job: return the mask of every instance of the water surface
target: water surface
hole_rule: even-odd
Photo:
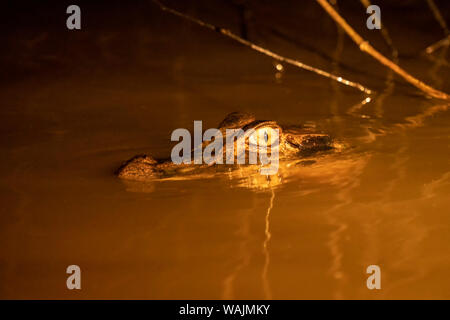
[[[324,37],[310,42],[315,50],[301,45],[313,38],[310,32],[295,34],[290,26],[298,22],[294,16],[278,21],[275,32],[271,23],[261,19],[250,35],[252,39],[289,55],[371,86],[378,92],[365,104],[366,95],[313,74],[285,66],[285,71],[278,75],[272,60],[210,32],[154,11],[150,21],[139,20],[127,28],[108,28],[93,22],[85,32],[74,35],[64,31],[18,29],[10,41],[10,52],[2,59],[12,78],[2,81],[0,184],[1,209],[0,216],[0,298],[40,298],[251,299],[309,299],[450,298],[450,215],[450,134],[448,105],[426,98],[362,54],[324,15],[322,26],[308,25],[324,31]],[[276,185],[245,177],[156,182],[152,184],[123,183],[112,174],[116,168],[133,155],[146,152],[154,156],[170,155],[170,133],[177,128],[192,128],[194,120],[202,120],[206,128],[216,127],[227,113],[238,110],[256,113],[256,117],[291,124],[314,123],[348,146],[344,153],[322,159],[321,166],[307,167]],[[418,56],[404,58],[403,65],[433,85],[449,92],[449,67]],[[74,263],[82,269],[82,291],[67,291],[65,268]],[[379,265],[382,271],[382,291],[371,291],[366,288],[366,266]],[[435,34],[423,35],[419,30],[414,46],[425,46],[437,38]],[[408,47],[400,35],[401,25],[393,27],[394,41],[401,47]],[[307,7],[303,15],[319,10]],[[270,14],[262,9],[254,15]]]

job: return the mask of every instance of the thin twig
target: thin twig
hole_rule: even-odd
[[[316,0],[324,9],[346,32],[355,43],[359,46],[360,50],[370,55],[384,65],[391,69],[410,83],[432,97],[445,100],[450,100],[450,96],[447,94],[431,87],[411,75],[396,64],[384,56],[370,45],[368,41],[363,39],[336,11],[326,0]]]
[[[288,58],[257,45],[231,32],[230,30],[216,26],[166,6],[157,0],[151,0],[160,7],[160,9],[209,29],[219,33],[240,43],[254,50],[274,59],[300,68],[334,80],[348,86],[353,87],[367,94],[372,94],[373,91],[359,83],[348,80],[312,66],[306,64],[294,59]]]
[[[386,82],[385,80],[386,87],[375,101],[375,106],[376,106],[375,110],[377,117],[382,117],[384,110],[383,111],[385,98],[391,95],[395,87],[394,76],[394,71],[390,67],[387,71]],[[398,51],[394,45],[391,37],[387,28],[384,23],[380,22],[381,27],[380,31],[383,38],[386,43],[391,50],[391,56],[392,60],[395,64],[399,64]],[[371,0],[360,0],[360,1],[367,11],[367,8],[372,5]]]
[[[398,50],[394,47],[392,39],[389,34],[388,30],[382,22],[381,23],[381,34],[384,40],[391,50],[392,55],[394,62],[398,57]],[[370,0],[360,0],[364,7],[367,9],[371,4]]]
[[[445,35],[449,35],[450,33],[450,32],[444,18],[443,17],[440,12],[439,8],[438,8],[433,0],[427,0],[427,2],[434,16],[438,22],[441,26],[445,33]]]
[[[450,35],[429,46],[425,49],[425,51],[427,54],[431,54],[432,53],[438,49],[444,46],[450,46]]]
[[[450,32],[446,23],[445,20],[441,14],[439,9],[433,0],[427,0],[428,5],[434,16],[444,31],[446,37],[431,45],[426,48],[425,51],[428,55],[432,53],[438,49],[443,46],[449,46],[450,44]]]

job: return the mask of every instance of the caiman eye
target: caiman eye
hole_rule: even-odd
[[[254,146],[259,145],[265,145],[269,147],[277,143],[278,139],[278,135],[277,135],[275,130],[264,128],[258,130],[253,134],[249,137],[249,143]],[[258,139],[262,139],[259,142]]]

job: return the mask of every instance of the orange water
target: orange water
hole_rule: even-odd
[[[25,57],[43,68],[30,65],[31,74],[15,77],[2,85],[0,183],[0,298],[144,298],[148,299],[183,298],[273,298],[277,299],[320,298],[450,298],[450,215],[450,114],[444,104],[425,98],[361,53],[342,35],[337,34],[332,23],[326,23],[332,36],[314,44],[330,56],[329,60],[273,35],[255,35],[253,39],[292,56],[305,58],[308,62],[374,87],[378,92],[368,104],[360,105],[366,96],[356,91],[309,73],[286,66],[280,79],[271,60],[198,27],[184,26],[181,32],[186,41],[175,44],[164,38],[179,36],[172,27],[165,35],[162,25],[93,33],[68,40],[62,71],[46,69],[46,60],[34,52]],[[323,167],[306,168],[273,187],[241,178],[157,182],[150,185],[126,184],[112,174],[119,164],[139,152],[164,157],[171,153],[170,133],[177,128],[192,128],[194,120],[203,120],[205,128],[215,127],[226,114],[238,110],[254,112],[258,118],[290,124],[313,122],[347,145],[346,153],[325,160]],[[432,85],[449,91],[448,67],[417,56],[405,60],[404,65]],[[67,291],[65,268],[72,264],[79,265],[82,271],[82,290]],[[367,290],[365,269],[372,264],[381,266],[382,290]],[[166,18],[177,27],[184,24],[172,18]],[[25,33],[19,36],[31,38],[38,35]],[[43,35],[44,44],[52,39]]]

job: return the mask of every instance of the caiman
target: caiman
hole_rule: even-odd
[[[242,129],[246,132],[252,128],[256,132],[269,128],[278,130],[279,136],[279,146],[278,151],[279,155],[280,169],[284,172],[290,168],[301,166],[307,166],[315,163],[316,158],[334,149],[338,146],[328,134],[322,132],[318,132],[314,126],[284,126],[279,124],[275,121],[267,120],[258,120],[251,114],[238,112],[234,112],[230,114],[219,124],[218,129],[224,133],[224,141],[226,137],[225,133],[227,129]],[[210,178],[220,174],[238,172],[242,175],[242,170],[246,170],[246,175],[251,175],[262,165],[243,164],[239,165],[219,164],[208,165],[204,164],[176,164],[172,162],[170,158],[162,159],[156,159],[148,155],[142,154],[134,157],[122,164],[116,172],[117,176],[122,179],[138,181],[177,180],[183,180],[201,178]],[[251,147],[248,140],[245,145],[246,151]],[[270,175],[269,179],[274,179]]]

